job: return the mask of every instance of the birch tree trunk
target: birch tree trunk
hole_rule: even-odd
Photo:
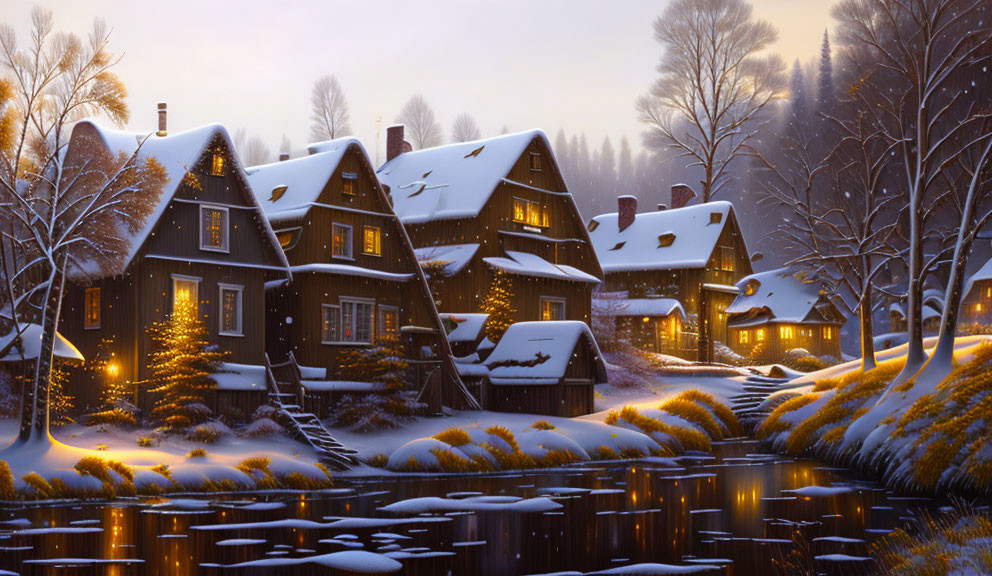
[[[22,405],[18,442],[25,443],[32,441],[46,441],[50,440],[49,429],[49,410],[50,386],[54,357],[54,350],[60,316],[64,283],[64,272],[58,267],[51,276],[46,290],[41,328],[41,343],[35,369],[34,382],[25,384],[26,388]]]
[[[874,346],[871,285],[869,284],[864,290],[859,307],[861,333],[862,371],[867,372],[873,369],[877,366]]]

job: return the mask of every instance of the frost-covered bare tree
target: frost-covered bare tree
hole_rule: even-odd
[[[900,142],[894,154],[900,169],[899,184],[906,194],[905,211],[909,226],[907,234],[907,316],[909,347],[906,366],[894,383],[902,383],[914,376],[927,359],[923,346],[922,313],[923,282],[930,271],[948,255],[938,247],[927,256],[928,245],[933,241],[929,228],[938,209],[963,196],[960,186],[969,187],[969,179],[961,177],[960,159],[970,156],[985,144],[984,128],[989,109],[977,105],[971,82],[992,57],[992,31],[988,3],[984,0],[843,0],[834,8],[842,44],[861,47],[868,56],[852,63],[863,67],[861,79],[853,88],[873,99],[876,120],[892,140]],[[956,309],[960,295],[951,282],[944,305],[946,322],[948,310]],[[961,253],[954,260],[967,264],[967,253]]]
[[[61,308],[63,290],[67,274],[84,279],[120,271],[131,238],[153,209],[166,178],[165,169],[152,159],[142,163],[132,157],[106,155],[77,162],[72,159],[68,132],[74,122],[85,115],[105,115],[118,125],[127,121],[126,88],[112,70],[118,59],[108,50],[109,29],[98,20],[87,38],[55,31],[52,12],[37,8],[32,11],[32,25],[29,39],[22,46],[10,25],[0,25],[0,56],[3,66],[0,154],[0,248],[2,258],[4,329],[15,331],[15,342],[28,323],[38,323],[43,331],[33,381],[24,387],[18,444],[50,441],[48,407],[54,348]],[[99,149],[100,142],[79,143],[81,149]]]
[[[257,136],[249,136],[244,128],[239,128],[234,135],[234,144],[238,154],[245,166],[256,166],[268,163],[272,160],[272,155],[270,150],[263,139]]]
[[[475,119],[469,113],[462,113],[455,118],[452,129],[452,143],[465,142],[477,140],[481,138],[481,132]]]
[[[433,109],[422,95],[418,94],[410,98],[405,104],[396,118],[396,122],[404,124],[406,128],[405,135],[410,141],[414,149],[424,149],[440,145],[442,141],[441,127],[436,118]]]
[[[731,180],[727,169],[734,160],[745,153],[755,133],[754,119],[771,100],[779,97],[784,87],[784,64],[778,56],[762,54],[778,37],[772,24],[754,18],[751,5],[744,0],[674,0],[654,23],[655,40],[665,49],[657,68],[660,74],[648,94],[641,96],[636,104],[640,119],[647,127],[644,137],[645,146],[657,153],[673,147],[694,166],[702,168],[702,202],[710,202]]]
[[[326,75],[319,78],[314,84],[311,95],[312,112],[311,117],[311,139],[316,142],[333,139],[350,135],[351,131],[349,123],[349,109],[347,100],[336,76]]]

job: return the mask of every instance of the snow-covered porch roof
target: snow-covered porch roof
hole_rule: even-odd
[[[507,273],[518,275],[540,277],[569,281],[600,284],[600,280],[594,276],[571,266],[562,264],[553,264],[534,254],[514,251],[506,251],[506,257],[489,257],[482,259],[488,264]]]
[[[414,252],[417,260],[422,266],[429,263],[445,263],[441,273],[447,277],[453,276],[459,272],[469,263],[476,253],[480,245],[476,243],[472,244],[464,244],[444,245],[415,248]]]
[[[0,350],[4,350],[11,346],[4,357],[0,358],[0,362],[17,362],[23,360],[29,360],[37,358],[41,350],[42,328],[39,324],[21,324],[21,346],[11,344],[18,333],[13,329],[7,334],[0,338]],[[55,356],[66,360],[83,361],[84,357],[76,347],[60,333],[57,333],[54,348]]]
[[[606,382],[606,368],[596,341],[589,328],[583,321],[538,321],[514,323],[508,328],[484,364],[489,370],[489,381],[495,385],[527,384],[536,385],[556,384],[564,375],[576,348],[583,339],[589,344],[596,366],[595,384]]]
[[[594,298],[592,302],[592,308],[594,313],[599,315],[616,317],[627,316],[665,317],[675,314],[683,320],[687,317],[684,308],[679,300],[671,298],[628,298],[624,299]]]

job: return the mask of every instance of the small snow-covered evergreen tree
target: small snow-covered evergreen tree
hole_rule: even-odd
[[[351,426],[355,431],[364,432],[397,427],[404,420],[416,414],[423,406],[416,402],[414,392],[407,390],[406,372],[410,364],[405,360],[402,341],[397,336],[381,336],[373,346],[348,349],[339,356],[339,375],[343,379],[352,381],[382,383],[385,389],[377,393],[366,395],[349,395],[344,397],[335,409],[335,423],[340,426]]]
[[[98,346],[97,352],[87,360],[85,367],[94,377],[103,383],[100,399],[100,406],[97,411],[88,415],[86,424],[92,426],[105,424],[132,425],[137,424],[137,408],[133,402],[133,396],[130,382],[122,380],[118,376],[119,369],[116,358],[113,352],[114,338],[104,338]]]
[[[490,285],[480,304],[480,311],[488,315],[486,326],[486,336],[494,343],[498,341],[514,321],[514,315],[516,311],[512,304],[512,296],[513,292],[512,281],[502,270],[496,270]]]
[[[819,67],[818,90],[817,96],[818,108],[818,113],[830,115],[834,114],[834,107],[836,103],[836,90],[833,75],[832,55],[829,37],[829,32],[825,29],[821,49],[821,57]]]
[[[207,328],[199,317],[196,302],[180,299],[175,302],[173,311],[167,320],[153,324],[148,330],[154,347],[148,363],[150,392],[157,398],[151,413],[152,420],[161,428],[170,431],[183,431],[208,419],[213,414],[204,402],[204,395],[213,385],[208,376],[219,371],[219,365],[225,356],[207,341]]]

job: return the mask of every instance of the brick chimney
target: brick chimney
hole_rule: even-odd
[[[634,222],[637,209],[637,197],[630,195],[618,196],[618,226],[620,233],[627,228]]]
[[[288,151],[284,151],[279,153],[279,155],[278,159],[280,162],[289,160],[290,158],[290,154]]]
[[[163,137],[167,136],[167,102],[160,102],[157,104],[158,122],[158,130],[156,136]]]
[[[696,194],[691,187],[685,184],[676,184],[671,187],[671,200],[672,208],[675,209],[681,208],[687,205],[692,199],[696,197]]]
[[[387,162],[401,154],[412,150],[412,146],[404,140],[404,134],[405,128],[403,124],[397,124],[387,128]]]

